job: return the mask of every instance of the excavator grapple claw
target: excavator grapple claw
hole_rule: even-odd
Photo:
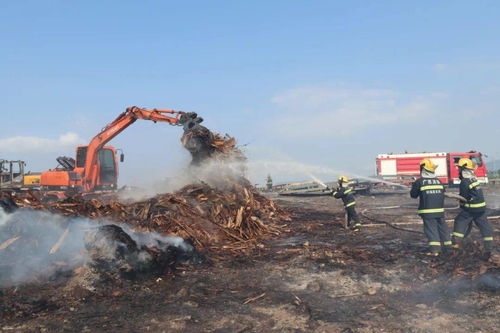
[[[199,127],[198,124],[202,123],[204,118],[198,117],[197,113],[193,112],[189,112],[184,114],[179,118],[180,125],[181,123],[184,127],[184,131],[187,131],[195,129]]]

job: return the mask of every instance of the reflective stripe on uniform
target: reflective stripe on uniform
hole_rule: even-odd
[[[352,206],[356,204],[356,202],[354,201],[345,205],[346,208]]]
[[[418,214],[436,213],[444,212],[444,208],[436,208],[434,209],[424,209],[418,210]]]
[[[361,223],[356,223],[355,226],[361,226]]]
[[[446,241],[445,240],[444,245],[452,245],[452,242],[450,241]]]
[[[349,189],[345,191],[344,194],[347,194],[351,192],[352,190],[353,189]]]
[[[486,206],[486,203],[484,202],[480,203],[472,204],[466,204],[468,203],[463,204],[464,207],[471,208],[477,208]]]
[[[420,189],[421,191],[432,190],[444,189],[444,186],[442,185],[426,185],[428,186],[424,186],[420,187]]]
[[[453,232],[453,235],[457,237],[463,238],[464,236],[464,234],[456,232]]]
[[[332,195],[334,196],[339,192],[333,192]]]
[[[439,246],[442,244],[439,242],[429,242],[429,246]]]
[[[484,237],[483,240],[486,241],[493,241],[493,237]]]
[[[481,184],[477,181],[475,182],[474,182],[470,184],[469,185],[469,189],[471,189]]]

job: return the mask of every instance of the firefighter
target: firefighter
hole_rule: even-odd
[[[268,191],[272,191],[273,183],[272,179],[270,175],[268,175],[266,179],[266,188]]]
[[[471,230],[473,220],[479,229],[483,239],[485,257],[489,257],[491,253],[493,245],[493,230],[486,217],[486,204],[483,193],[479,183],[475,177],[474,171],[475,167],[472,161],[468,158],[461,158],[458,163],[460,182],[460,194],[467,202],[460,202],[461,211],[455,219],[454,223],[453,238],[453,248],[462,248],[463,240]]]
[[[345,228],[350,228],[351,230],[356,232],[360,230],[361,225],[359,217],[355,209],[356,202],[353,193],[353,189],[348,186],[348,178],[344,176],[340,176],[338,179],[338,187],[336,190],[332,191],[332,195],[337,199],[342,199],[345,208],[346,214],[346,223]]]
[[[435,171],[437,167],[431,159],[425,159],[420,162],[420,173],[421,177],[414,182],[409,195],[413,198],[419,198],[418,215],[422,218],[424,225],[424,232],[428,240],[429,250],[425,255],[432,256],[439,256],[441,252],[441,246],[450,247],[452,245],[450,232],[444,218],[444,187],[440,180],[435,175]]]

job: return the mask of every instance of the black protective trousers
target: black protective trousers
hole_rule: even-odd
[[[459,215],[455,218],[454,225],[454,229],[453,234],[455,243],[459,243],[471,232],[472,226],[473,221],[479,229],[481,234],[483,238],[483,242],[485,250],[491,250],[493,245],[493,230],[486,216],[485,212],[481,212],[473,213],[462,209]]]
[[[445,221],[444,217],[431,217],[421,216],[423,220],[424,226],[424,232],[428,239],[428,243],[431,252],[441,252],[441,246],[451,247],[452,244],[451,239],[451,235],[448,227]]]
[[[361,227],[361,225],[359,217],[355,209],[355,207],[354,205],[345,208],[346,212],[347,227],[353,227],[357,228]]]

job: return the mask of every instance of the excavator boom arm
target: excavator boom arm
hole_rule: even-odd
[[[180,117],[187,113],[180,111],[176,111],[169,109],[156,109],[148,110],[136,107],[129,107],[125,113],[129,112],[135,115],[136,118],[139,119],[150,120],[156,122],[158,121],[163,122],[167,122],[173,125],[179,125]],[[168,116],[165,114],[170,114],[175,116]]]
[[[166,122],[172,125],[183,125],[184,122],[196,116],[196,114],[166,109],[154,109],[150,110],[144,109],[135,106],[127,108],[125,112],[121,113],[114,121],[109,124],[98,134],[90,142],[87,149],[84,171],[82,176],[84,191],[90,191],[97,185],[99,172],[98,163],[98,153],[106,144],[138,119],[149,120],[155,122]]]

